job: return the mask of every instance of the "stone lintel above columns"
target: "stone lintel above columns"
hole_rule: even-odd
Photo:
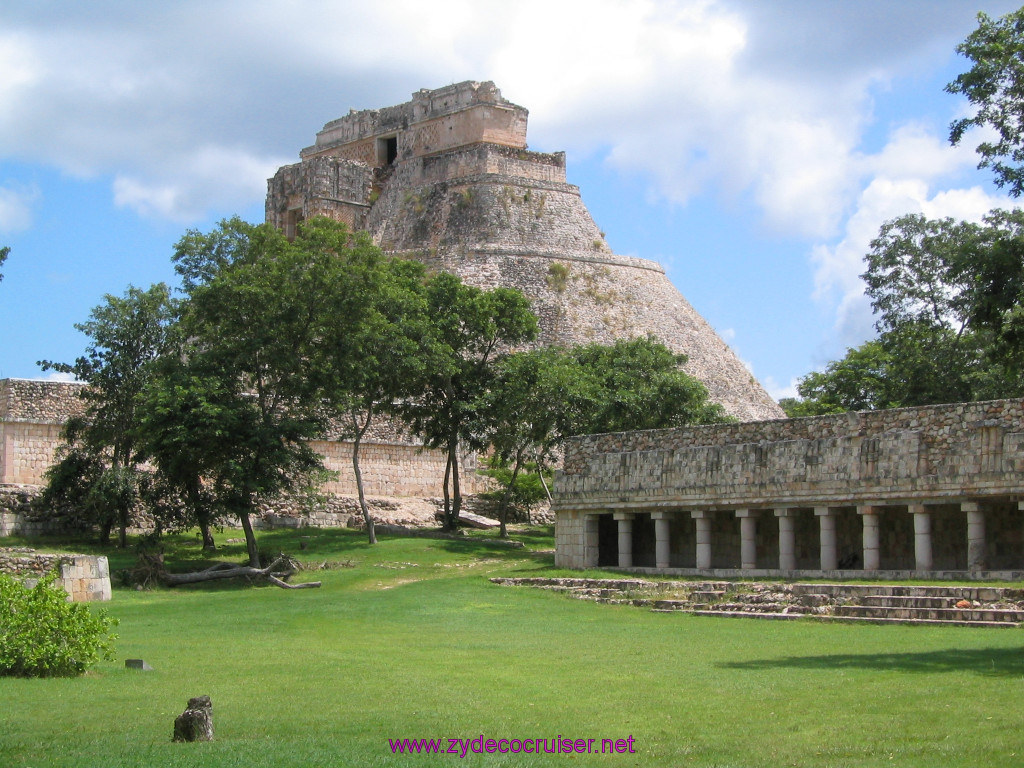
[[[690,513],[692,519],[696,520],[707,519],[711,519],[714,513],[712,510],[691,510]]]
[[[828,506],[814,506],[814,512],[815,516],[821,517],[826,516],[831,516],[835,514],[835,508]]]
[[[797,513],[797,508],[793,507],[774,508],[774,515],[779,518],[784,518],[795,517]]]
[[[654,520],[672,520],[676,518],[677,514],[676,510],[656,510],[649,513],[653,521]]]
[[[635,516],[636,513],[632,512],[622,512],[618,511],[613,514],[614,520],[619,521],[628,520],[632,520]]]
[[[980,503],[976,501],[960,501],[960,508],[962,512],[980,512]]]
[[[758,517],[761,511],[760,509],[752,508],[739,508],[734,511],[736,517],[742,519]]]
[[[876,516],[879,511],[879,506],[875,505],[857,505],[856,510],[857,514],[861,515]]]

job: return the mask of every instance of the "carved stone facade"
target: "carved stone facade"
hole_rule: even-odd
[[[788,575],[943,574],[1021,578],[1024,565],[1024,400],[1002,400],[752,423],[579,437],[568,442],[563,470],[555,480],[556,564],[565,567],[611,566],[652,568],[671,573],[729,574],[746,573]]]
[[[540,318],[540,344],[605,342],[652,333],[675,351],[688,355],[687,370],[706,385],[712,398],[741,420],[775,419],[784,415],[729,348],[669,281],[662,267],[654,262],[613,254],[582,201],[579,188],[566,182],[564,153],[544,154],[526,149],[527,110],[503,99],[493,83],[466,82],[435,90],[420,90],[407,103],[378,110],[355,111],[324,126],[313,145],[301,151],[301,163],[281,168],[268,185],[266,218],[290,235],[299,221],[321,213],[368,231],[384,250],[457,274],[468,283],[485,288],[503,286],[521,289]]]

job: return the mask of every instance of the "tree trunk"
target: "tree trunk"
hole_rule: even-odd
[[[352,459],[359,503],[368,534],[369,544],[377,544],[374,522],[368,508],[365,496],[359,461],[359,452],[362,439],[369,427],[372,417],[372,407],[367,410],[367,415],[364,424],[360,428],[355,412],[350,413],[355,431]]]
[[[444,529],[449,529],[450,513],[451,508],[449,490],[450,484],[451,462],[450,453],[446,459],[446,465],[443,482],[443,522],[442,524]]]
[[[202,549],[205,551],[211,551],[217,549],[212,535],[211,526],[212,521],[209,511],[203,503],[199,493],[198,487],[190,484],[187,490],[187,494],[198,526],[200,528],[202,540]]]
[[[248,509],[242,509],[237,512],[242,525],[245,537],[250,566],[258,569],[260,565],[259,551],[253,530]]]
[[[118,547],[124,549],[127,545],[127,529],[130,516],[130,510],[122,508],[118,512]]]
[[[509,538],[507,531],[507,518],[509,502],[514,486],[522,464],[522,450],[516,452],[516,456],[512,475],[510,481],[503,494],[499,509],[499,519],[500,527],[499,534],[500,538],[505,539]]]
[[[458,457],[458,437],[456,436],[449,442],[449,461],[451,465],[452,493],[451,518],[449,522],[449,529],[454,532],[458,529],[459,523],[459,518],[462,498],[461,497],[459,464]]]
[[[99,544],[102,546],[109,546],[112,527],[112,520],[108,517],[100,524]]]

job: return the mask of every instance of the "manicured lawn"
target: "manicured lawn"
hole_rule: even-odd
[[[117,662],[104,663],[84,678],[65,680],[0,680],[0,767],[214,766],[566,765],[679,766],[1006,766],[1024,761],[1024,635],[1021,631],[872,626],[700,618],[578,601],[542,590],[493,586],[487,576],[554,573],[550,556],[495,546],[483,535],[462,542],[387,538],[371,549],[356,532],[342,531],[264,533],[264,549],[283,549],[311,560],[352,560],[352,567],[300,575],[297,580],[323,579],[322,589],[298,591],[218,585],[146,592],[117,589],[108,609],[120,619]],[[634,755],[493,754],[394,756],[388,738],[475,738],[576,739],[634,738]],[[172,723],[190,696],[211,695],[217,740],[210,744],[172,744]],[[124,658],[143,658],[156,668],[152,673],[125,670]],[[184,538],[171,553],[199,558],[192,540]],[[552,548],[550,533],[531,535],[533,549]],[[231,545],[222,555],[240,558],[242,545]],[[298,537],[310,536],[299,553]]]

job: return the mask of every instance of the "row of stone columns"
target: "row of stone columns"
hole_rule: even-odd
[[[970,570],[984,569],[986,556],[985,518],[977,502],[963,501],[960,506],[967,516],[967,563]],[[925,504],[909,504],[908,511],[914,516],[914,553],[916,571],[933,570],[931,513]],[[820,569],[828,571],[839,569],[835,507],[815,506],[814,513],[819,522]],[[877,571],[880,564],[879,506],[859,505],[857,511],[862,520],[863,571]],[[778,569],[785,571],[796,570],[795,508],[773,509],[778,522]],[[757,569],[756,518],[764,509],[745,508],[733,511],[740,522],[740,569]],[[695,564],[698,570],[710,570],[712,561],[712,511],[694,510],[689,513],[696,525]],[[678,513],[668,511],[654,511],[650,513],[654,522],[656,568],[669,568],[671,560],[670,535],[670,519]],[[633,512],[615,512],[614,517],[618,525],[618,566],[633,567]],[[598,556],[598,524],[596,515],[590,515],[585,522],[585,560],[587,565],[596,567]],[[1017,505],[1024,512],[1024,501]]]

